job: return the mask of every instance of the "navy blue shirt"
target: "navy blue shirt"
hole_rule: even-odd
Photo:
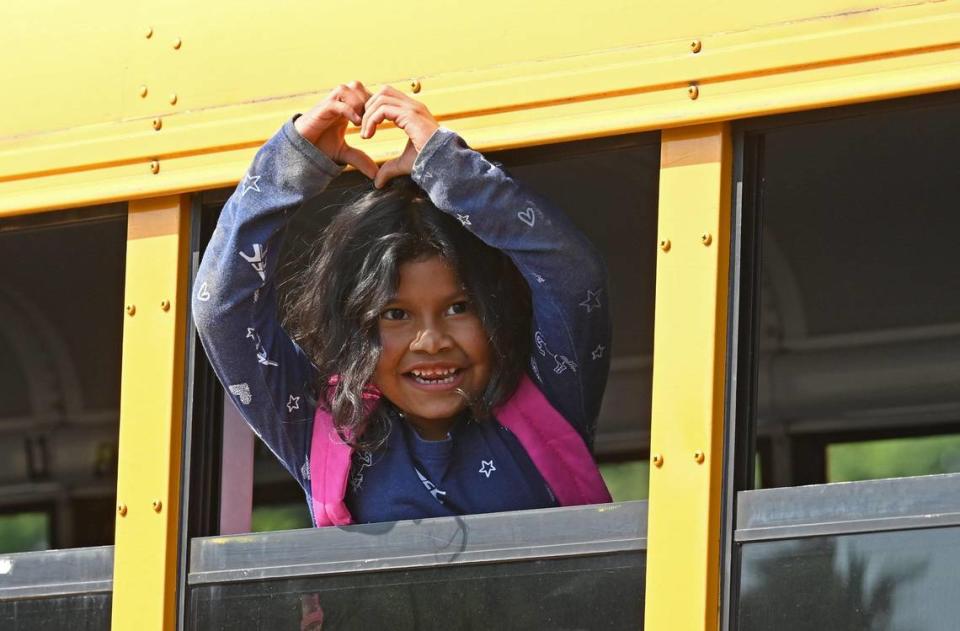
[[[315,372],[310,361],[280,326],[274,280],[282,235],[288,219],[303,203],[319,194],[343,169],[304,139],[290,121],[259,150],[250,168],[226,204],[205,253],[192,291],[195,322],[213,368],[250,426],[304,489],[312,513],[309,455],[315,409]],[[449,130],[441,127],[427,142],[414,164],[412,177],[440,210],[450,213],[479,238],[508,254],[528,283],[533,301],[532,353],[528,371],[547,398],[590,445],[609,368],[610,329],[605,267],[592,246],[564,215],[524,187]],[[387,443],[373,452],[354,453],[345,502],[358,523],[536,508],[557,505],[553,495],[515,436],[496,421],[475,422],[466,415],[456,422],[445,441],[425,441],[394,409]]]

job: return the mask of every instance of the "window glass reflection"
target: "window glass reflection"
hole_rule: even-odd
[[[189,628],[210,631],[241,629],[301,630],[338,629],[526,629],[642,629],[645,553],[638,553],[403,571],[379,572],[318,578],[292,579],[197,587],[191,589],[191,610]]]
[[[750,543],[743,545],[739,605],[739,628],[743,631],[838,629],[849,631],[880,631],[885,630],[938,631],[955,628],[960,615],[960,583],[956,579],[956,569],[960,563],[960,528],[942,528]]]

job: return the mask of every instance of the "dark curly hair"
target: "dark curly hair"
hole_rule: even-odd
[[[314,245],[307,267],[292,279],[284,300],[285,327],[318,369],[316,388],[318,405],[331,412],[334,424],[343,438],[355,447],[374,448],[385,440],[389,427],[389,404],[370,409],[363,396],[380,358],[379,317],[397,290],[399,268],[403,263],[439,255],[453,267],[476,309],[489,340],[493,362],[491,379],[482,395],[467,402],[476,421],[489,418],[491,410],[512,395],[520,381],[530,354],[531,304],[529,287],[508,257],[471,234],[454,218],[436,208],[425,194],[409,177],[394,179],[385,189],[365,191],[339,211]]]

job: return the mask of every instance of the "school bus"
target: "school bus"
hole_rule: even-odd
[[[953,629],[960,618],[960,378],[960,276],[956,271],[960,189],[960,0],[877,0],[598,2],[372,3],[169,2],[156,5],[105,0],[97,3],[5,3],[0,22],[4,95],[0,105],[0,237],[6,268],[0,280],[0,451],[0,627],[7,629],[477,628],[570,629]],[[611,504],[322,529],[305,528],[301,493],[237,419],[196,340],[188,313],[194,272],[220,209],[259,146],[289,117],[349,79],[404,89],[425,102],[441,121],[567,211],[607,257],[615,332],[612,367],[594,451],[617,501]],[[349,172],[293,219],[288,257],[291,270],[327,215],[363,178]],[[404,136],[388,126],[361,147],[379,161],[398,154]]]

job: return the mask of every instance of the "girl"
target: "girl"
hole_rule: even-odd
[[[314,524],[324,526],[611,501],[588,450],[607,377],[610,336],[604,266],[590,245],[567,219],[436,122],[425,106],[389,86],[372,96],[359,81],[337,87],[311,111],[287,123],[260,151],[224,208],[199,269],[193,303],[195,320],[213,368],[252,428],[304,488]],[[339,212],[320,240],[317,256],[302,274],[287,306],[286,330],[279,324],[275,277],[282,231],[291,212],[322,191],[347,163],[374,180],[375,187]],[[382,121],[392,121],[409,136],[402,155],[380,166],[344,140],[348,121],[359,127],[361,138],[371,138]]]

